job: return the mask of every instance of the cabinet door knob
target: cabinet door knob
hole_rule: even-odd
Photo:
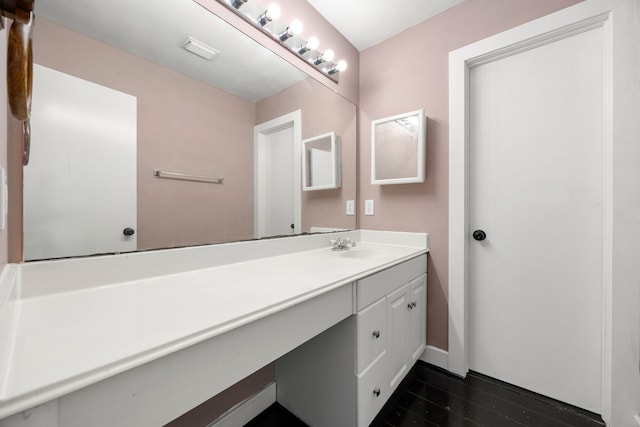
[[[411,303],[408,303],[407,307],[409,308],[407,309],[412,309],[414,308],[413,303],[409,302]]]
[[[411,303],[413,308],[415,308],[417,305],[417,301],[414,301]]]
[[[380,396],[381,390],[380,392],[380,388],[376,387],[375,389],[374,387],[373,393],[376,397]]]
[[[372,335],[377,339],[380,337],[380,332],[379,330],[375,330]]]

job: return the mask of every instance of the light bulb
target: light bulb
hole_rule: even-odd
[[[302,55],[308,52],[317,48],[319,43],[319,41],[316,36],[312,36],[308,41],[299,47],[297,49],[297,54]]]
[[[333,51],[331,49],[327,49],[326,51],[319,56],[314,60],[312,61],[315,66],[319,65],[325,62],[327,62],[332,61],[335,55]]]
[[[275,20],[279,18],[281,14],[281,10],[278,4],[274,3],[271,3],[268,7],[266,12],[268,15],[270,21]]]
[[[303,27],[303,25],[301,21],[297,19],[294,19],[291,23],[289,27],[289,31],[292,36],[294,36],[298,35],[302,33]]]
[[[264,26],[268,23],[275,19],[279,19],[281,11],[279,6],[275,3],[272,3],[263,14],[258,17],[257,21],[260,26]]]
[[[344,71],[347,69],[347,62],[344,60],[340,60],[337,64],[328,69],[326,72],[330,75],[336,74],[336,73]]]
[[[322,57],[324,61],[329,62],[333,60],[335,56],[334,50],[328,49],[323,53]]]
[[[318,48],[319,44],[319,40],[317,37],[313,36],[311,37],[310,37],[306,44],[306,45],[309,50],[313,50]]]
[[[302,30],[303,26],[303,24],[298,20],[294,20],[289,27],[288,27],[278,36],[281,41],[283,42],[296,35],[300,34]]]

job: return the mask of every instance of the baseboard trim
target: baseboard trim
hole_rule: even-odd
[[[448,369],[448,352],[440,349],[436,347],[428,345],[420,358],[423,361],[446,370]]]
[[[244,425],[250,421],[263,411],[276,402],[276,384],[274,381],[259,392],[231,408],[212,423],[206,427],[235,427]]]

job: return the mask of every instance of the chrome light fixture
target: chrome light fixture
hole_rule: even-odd
[[[283,42],[292,37],[300,34],[303,29],[303,25],[301,21],[296,19],[291,22],[290,27],[288,27],[278,36],[279,40]]]
[[[313,36],[309,38],[309,40],[299,47],[296,50],[299,55],[302,55],[312,50],[313,50],[317,49],[319,45],[319,41],[317,37]]]
[[[314,65],[319,65],[325,62],[328,62],[332,61],[335,55],[334,51],[330,49],[327,49],[326,51],[312,61]]]
[[[336,73],[345,71],[346,70],[348,65],[346,61],[344,60],[340,60],[337,64],[331,67],[326,72],[330,75],[336,74]]]
[[[275,3],[271,3],[265,11],[255,0],[216,0],[255,27],[267,34],[281,45],[304,61],[309,65],[314,66],[317,71],[328,77],[335,82],[339,82],[339,73],[347,69],[347,61],[341,60],[336,65],[333,61],[335,55],[333,50],[327,49],[323,52],[318,51],[319,42],[317,37],[310,37],[306,42],[299,37],[304,27],[299,20],[293,20],[288,27],[277,21],[281,14],[281,8]],[[197,48],[195,44],[189,48]]]
[[[266,11],[258,17],[257,21],[260,26],[264,27],[268,23],[279,18],[281,13],[281,8],[275,3],[271,3],[268,7]]]

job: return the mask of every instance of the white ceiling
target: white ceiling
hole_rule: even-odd
[[[162,0],[160,8],[157,0],[84,0],[81,8],[76,0],[37,0],[35,11],[37,15],[131,53],[250,100],[257,101],[276,93],[307,77],[304,73],[274,54],[194,2],[187,0]],[[189,35],[220,51],[212,61],[205,60],[186,51],[182,45]]]
[[[307,77],[304,73],[258,44],[194,2],[187,0],[162,0],[160,8],[157,0],[84,0],[82,7],[78,7],[78,0],[37,0],[36,15],[99,40],[255,102],[278,92]],[[307,0],[360,50],[366,49],[464,0],[348,0]],[[182,46],[189,35],[222,52],[211,61],[204,60],[186,51]],[[250,2],[243,9],[253,7]]]
[[[307,0],[311,5],[321,14],[360,51],[364,50],[381,42],[419,23],[460,3],[465,0],[321,0]]]

